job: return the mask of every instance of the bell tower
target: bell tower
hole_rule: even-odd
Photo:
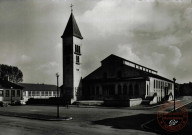
[[[73,14],[72,5],[71,6],[71,14],[63,34],[61,37],[62,38],[63,56],[63,86],[61,90],[61,97],[65,98],[65,100],[67,100],[71,103],[72,103],[77,100],[80,95],[81,91],[81,77],[82,79],[81,70],[81,64],[82,58],[81,60],[82,40],[83,38],[77,24]]]

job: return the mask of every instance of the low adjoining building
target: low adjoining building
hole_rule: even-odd
[[[12,100],[12,103],[16,101],[19,101],[23,99],[22,91],[23,87],[14,83],[8,81],[4,79],[0,78],[0,101],[4,102],[11,103]]]
[[[23,95],[24,101],[26,101],[31,98],[38,99],[47,99],[51,97],[57,97],[57,87],[56,85],[44,84],[38,84],[24,83],[20,83],[18,84],[24,87],[23,91]],[[60,94],[60,88],[58,88],[59,92]]]
[[[161,76],[157,74],[157,71],[138,64],[122,58],[115,55],[111,55],[101,61],[101,66],[83,79],[82,100],[109,100],[113,101],[118,100],[125,100],[129,101],[130,106],[138,104],[145,101],[151,104],[159,102],[163,100],[172,100],[174,96],[174,88],[173,81]]]

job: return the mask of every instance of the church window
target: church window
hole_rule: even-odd
[[[139,85],[137,84],[135,84],[134,88],[134,92],[135,94],[133,95],[138,96],[139,96]]]
[[[81,53],[80,48],[80,46],[76,45],[75,46],[75,53],[80,54]]]
[[[81,54],[81,49],[79,45],[79,54]]]
[[[149,85],[147,83],[147,94],[145,95],[148,95],[149,91]]]
[[[133,87],[131,83],[129,86],[129,96],[133,96]]]
[[[75,52],[77,52],[77,45],[75,45]]]
[[[79,61],[79,56],[76,56],[76,62],[78,65]]]

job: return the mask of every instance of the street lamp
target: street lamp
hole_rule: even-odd
[[[59,81],[58,83],[59,75],[60,74],[56,73],[57,81],[57,118],[59,118],[59,101],[58,99],[59,95],[58,97],[59,90],[58,92],[58,87],[59,83],[58,85]]]
[[[174,84],[174,112],[175,110],[175,86],[176,78],[175,77],[173,78]]]
[[[162,100],[162,88],[163,86],[161,84],[161,102]]]
[[[11,106],[12,104],[12,91],[13,87],[11,87]]]

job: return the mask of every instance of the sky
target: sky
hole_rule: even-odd
[[[84,77],[96,69],[102,64],[99,62],[111,54],[116,55],[158,71],[158,74],[171,79],[175,77],[178,83],[186,83],[192,80],[192,31],[192,4],[191,0],[0,0],[0,64],[5,64],[19,67],[24,75],[24,83],[37,83],[56,84],[56,73],[60,73],[60,86],[62,83],[62,43],[61,36],[65,28],[70,15],[70,4],[74,4],[73,13],[83,37],[82,58],[82,76]]]

